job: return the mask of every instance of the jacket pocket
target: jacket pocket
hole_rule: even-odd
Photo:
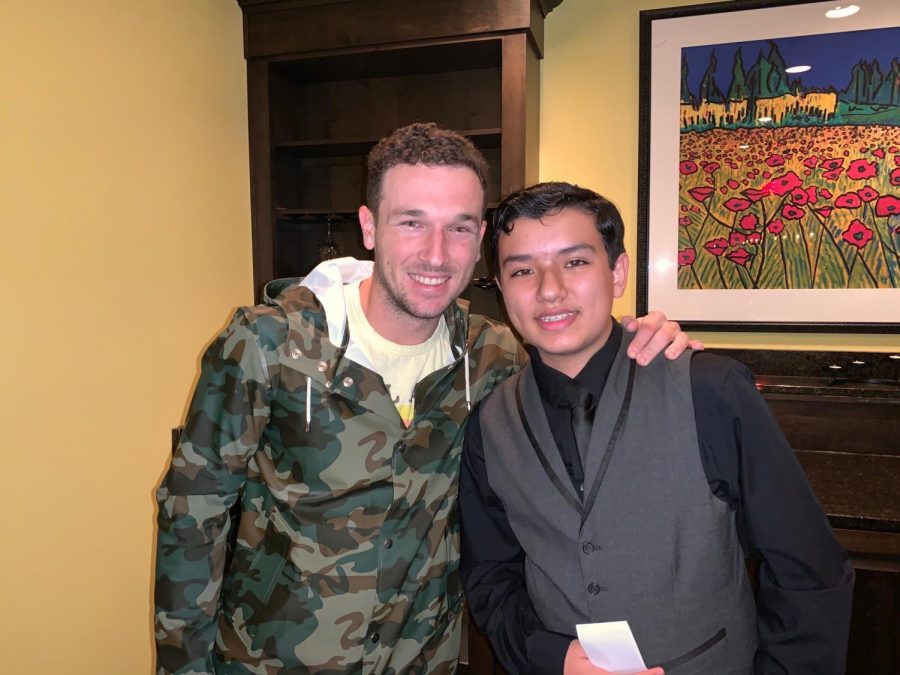
[[[292,653],[292,649],[285,646],[284,625],[290,622],[280,620],[290,616],[292,621],[299,621],[292,603],[302,582],[300,571],[289,561],[292,542],[283,516],[274,508],[269,514],[269,518],[263,538],[256,550],[240,546],[236,551],[229,577],[226,581],[226,610],[229,614],[235,627],[242,627],[250,638],[252,649],[263,649],[265,654],[274,655],[283,650]]]
[[[704,642],[685,653],[675,658],[664,663],[658,664],[667,673],[680,667],[694,660],[707,652],[725,639],[727,632],[724,626],[712,636]]]

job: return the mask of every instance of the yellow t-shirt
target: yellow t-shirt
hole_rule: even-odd
[[[359,282],[343,285],[350,339],[347,356],[370,368],[381,376],[405,425],[409,426],[415,414],[414,388],[419,381],[452,361],[449,333],[445,320],[442,316],[435,331],[424,343],[413,345],[400,345],[384,338],[372,328],[363,311],[360,299]]]

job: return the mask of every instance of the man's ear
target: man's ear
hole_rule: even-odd
[[[484,235],[486,231],[487,223],[486,219],[482,219],[480,226],[478,242],[478,252],[476,257],[476,261],[481,260],[481,254],[483,242]]]
[[[374,250],[375,246],[375,216],[367,206],[361,206],[358,211],[358,216],[362,233],[363,241],[364,245],[367,250]]]
[[[629,264],[629,259],[627,254],[623,252],[619,256],[614,264],[612,271],[613,281],[613,298],[621,298],[624,293],[627,283]]]

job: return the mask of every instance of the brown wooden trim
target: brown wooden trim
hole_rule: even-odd
[[[851,556],[868,554],[900,557],[900,534],[835,528],[834,532],[840,543]]]
[[[248,116],[250,160],[251,206],[254,290],[257,301],[261,301],[263,286],[274,277],[274,233],[270,136],[269,82],[268,70],[269,66],[265,60],[248,60]]]
[[[405,0],[354,0],[346,2],[313,5],[281,2],[242,2],[241,6],[247,18],[246,51],[247,58],[288,53],[402,42],[413,40],[517,31],[530,32],[532,27],[532,0],[432,0],[412,4]]]

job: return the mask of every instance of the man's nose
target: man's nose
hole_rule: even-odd
[[[443,230],[439,228],[431,228],[428,233],[423,252],[424,259],[432,266],[439,267],[445,264],[447,257],[447,242]]]

